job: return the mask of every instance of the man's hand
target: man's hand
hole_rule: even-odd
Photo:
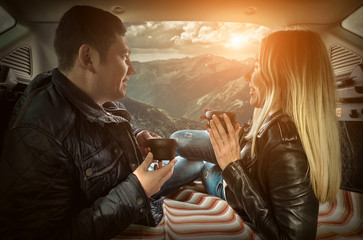
[[[162,186],[172,175],[174,168],[174,166],[177,160],[175,158],[168,163],[167,165],[163,166],[159,165],[156,170],[152,171],[148,171],[148,169],[153,160],[153,156],[151,152],[149,152],[146,157],[143,163],[133,172],[137,177],[143,188],[147,196],[148,197],[152,197],[151,196],[159,191]]]
[[[147,144],[147,140],[150,138],[161,138],[160,136],[154,133],[150,132],[146,130],[143,130],[136,135],[136,139],[139,145],[140,150],[143,157],[147,157],[146,156],[149,151]]]

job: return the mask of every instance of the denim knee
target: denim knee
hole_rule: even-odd
[[[180,130],[174,133],[169,137],[178,139],[178,146],[176,151],[178,155],[192,161],[208,161],[216,164],[216,159],[213,148],[210,141],[209,133],[204,130]]]
[[[177,138],[177,139],[184,135],[184,132],[187,130],[179,130],[175,132],[170,135],[170,138]]]

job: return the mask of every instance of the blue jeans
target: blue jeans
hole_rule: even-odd
[[[178,140],[177,154],[182,158],[187,159],[191,162],[205,163],[202,172],[201,179],[206,190],[208,194],[216,196],[225,199],[223,188],[223,179],[221,175],[221,170],[218,165],[214,151],[209,137],[209,132],[202,130],[181,130],[172,134],[170,138],[177,138]]]

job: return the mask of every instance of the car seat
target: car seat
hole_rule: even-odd
[[[27,85],[19,83],[15,74],[14,70],[4,65],[0,65],[0,108],[1,112],[0,119],[0,153],[1,155],[3,142],[6,131],[11,114],[16,102],[22,94]]]
[[[363,193],[363,140],[362,142],[363,136],[363,64],[359,64],[353,70],[349,78],[345,80],[343,84],[338,83],[337,96],[338,103],[337,106],[337,115],[340,123],[342,139],[341,143],[342,149],[342,183],[341,188],[345,190],[361,193]]]

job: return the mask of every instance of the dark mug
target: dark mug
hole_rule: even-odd
[[[227,133],[227,127],[223,117],[224,112],[228,116],[233,126],[237,121],[237,114],[234,112],[216,111],[207,111],[205,114],[208,121],[212,120],[212,116],[215,115],[216,115]]]
[[[172,160],[176,155],[176,149],[178,145],[178,143],[177,139],[173,138],[149,138],[147,142],[148,146],[150,149],[153,155],[153,159],[156,160]]]

